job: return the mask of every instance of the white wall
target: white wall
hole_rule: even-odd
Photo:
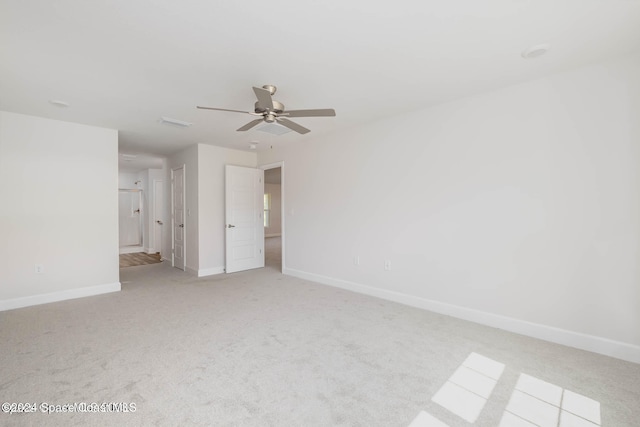
[[[225,264],[224,241],[225,237],[224,186],[224,172],[226,164],[251,167],[257,167],[257,153],[235,150],[203,144],[196,144],[169,157],[169,169],[185,163],[187,168],[186,181],[186,202],[188,213],[186,217],[187,241],[186,249],[187,253],[187,259],[186,270],[193,274],[200,276],[223,273]]]
[[[118,262],[118,184],[117,131],[0,111],[0,198],[3,202],[0,212],[0,234],[2,241],[0,248],[0,310],[113,291],[120,289]],[[36,273],[35,264],[42,265],[42,273]]]
[[[634,56],[591,66],[374,123],[288,147],[259,153],[261,164],[285,160],[287,165],[286,273],[293,274],[567,344],[640,362],[640,277],[638,267],[640,243],[640,155],[640,57]],[[384,271],[384,260],[391,260],[391,271]]]
[[[265,236],[267,237],[280,236],[281,232],[281,184],[271,184],[265,183],[265,193],[271,194],[270,222],[269,227],[265,227]]]
[[[235,150],[202,144],[198,144],[198,157],[199,163],[198,174],[199,186],[198,190],[199,208],[199,227],[200,243],[198,276],[202,276],[224,272],[225,258],[225,179],[225,164],[250,167],[257,167],[257,153]]]
[[[118,172],[118,189],[137,189],[142,188],[134,183],[139,180],[139,172]]]

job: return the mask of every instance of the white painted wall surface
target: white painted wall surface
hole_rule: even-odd
[[[636,55],[590,66],[397,117],[382,120],[351,130],[260,153],[260,164],[285,160],[287,165],[286,272],[409,303],[640,362],[640,210],[640,58]],[[391,260],[391,271],[384,271],[384,260]]]
[[[199,165],[198,169],[199,231],[200,239],[198,276],[204,276],[224,272],[225,258],[225,212],[224,205],[225,195],[224,172],[226,164],[240,166],[257,167],[257,154],[253,152],[234,150],[203,144],[197,144]]]
[[[134,183],[139,180],[139,172],[118,172],[118,189],[137,189],[142,188]]]
[[[195,144],[175,154],[168,159],[169,170],[182,164],[186,164],[186,178],[187,238],[186,253],[187,259],[186,270],[192,274],[200,276],[222,273],[224,269],[224,225],[224,165],[229,164],[241,166],[257,167],[257,153],[235,150],[202,144]]]
[[[277,184],[265,184],[265,193],[271,194],[271,202],[270,215],[271,215],[269,227],[265,227],[265,237],[275,236],[279,236],[281,233],[281,185]]]
[[[120,290],[118,260],[118,184],[117,131],[0,111],[0,198],[2,205],[0,212],[0,279],[0,310],[116,290]],[[42,265],[42,273],[36,273],[35,264]]]

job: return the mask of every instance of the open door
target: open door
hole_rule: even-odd
[[[225,271],[229,273],[264,267],[265,263],[264,252],[264,221],[263,217],[264,203],[264,170],[227,165],[225,171],[225,176],[226,262]]]
[[[185,248],[186,241],[185,226],[185,181],[184,166],[172,170],[172,235],[172,247],[173,251],[172,258],[172,265],[178,269],[185,270],[186,259]]]

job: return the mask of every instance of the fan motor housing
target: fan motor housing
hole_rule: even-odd
[[[274,108],[270,111],[279,114],[283,112],[284,110],[284,105],[281,103],[277,101],[274,100],[272,101]],[[260,107],[258,102],[257,101],[254,105],[254,109],[255,113],[259,113],[261,114],[267,111],[267,109]]]

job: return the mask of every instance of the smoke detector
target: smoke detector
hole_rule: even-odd
[[[163,116],[162,116],[160,120],[160,123],[174,125],[182,127],[188,127],[192,125],[193,123],[180,120]]]
[[[49,104],[50,103],[55,106],[63,108],[69,107],[69,103],[61,100],[49,100]]]
[[[540,44],[534,45],[522,51],[521,56],[526,59],[531,59],[539,57],[543,55],[550,49],[550,45],[545,43],[546,44]]]

